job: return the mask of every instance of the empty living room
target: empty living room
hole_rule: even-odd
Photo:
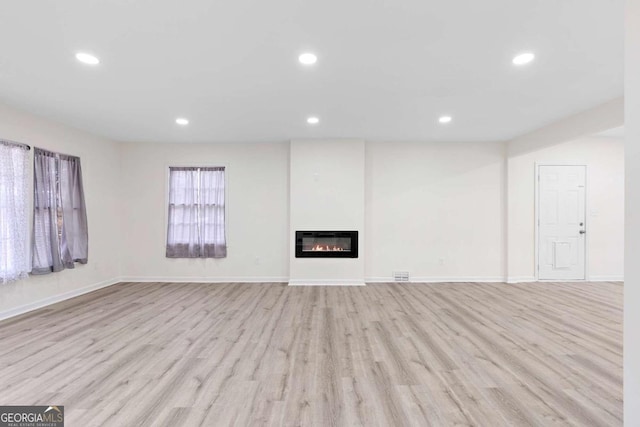
[[[489,1],[342,1],[78,0],[44,1],[25,0],[0,3],[0,427],[177,426],[625,426],[640,426],[640,0]]]

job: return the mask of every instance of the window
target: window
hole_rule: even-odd
[[[225,217],[225,167],[169,167],[169,191],[168,224],[166,254],[168,258],[226,258]]]
[[[33,274],[44,274],[74,267],[75,261],[86,265],[88,258],[88,230],[80,161],[78,157],[55,153],[36,148],[34,152],[34,205]]]
[[[26,277],[29,270],[27,247],[28,219],[28,153],[29,147],[21,144],[0,140],[0,283],[4,284],[14,280]]]

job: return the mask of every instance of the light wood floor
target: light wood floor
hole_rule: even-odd
[[[0,323],[0,404],[64,404],[68,427],[100,425],[125,426],[159,425],[170,426],[284,425],[349,426],[437,425],[510,426],[540,425],[613,426],[622,425],[622,285],[617,283],[449,284],[378,284],[365,287],[289,287],[279,284],[191,284],[123,283]]]

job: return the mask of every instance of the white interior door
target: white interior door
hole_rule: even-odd
[[[538,278],[542,280],[584,280],[586,275],[585,266],[586,232],[585,210],[586,178],[586,166],[538,166],[539,192],[538,221]]]

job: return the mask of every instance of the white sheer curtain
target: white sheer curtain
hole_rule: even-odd
[[[4,284],[14,280],[26,277],[29,270],[29,262],[27,250],[28,218],[28,146],[0,140],[0,282]]]
[[[166,256],[170,258],[224,258],[227,254],[225,231],[225,167],[170,167],[168,224]]]

